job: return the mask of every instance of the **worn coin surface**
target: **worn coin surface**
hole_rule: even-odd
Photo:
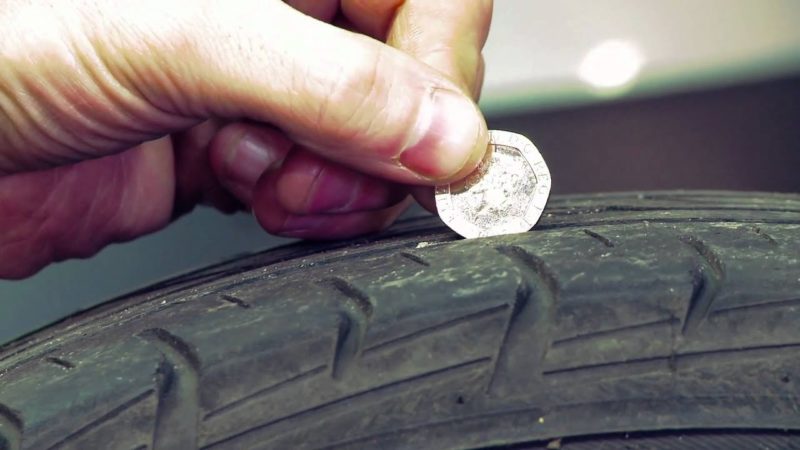
[[[550,193],[551,181],[549,170],[537,148],[524,136],[511,132],[491,130],[489,147],[483,160],[474,172],[459,182],[437,186],[435,192],[436,204],[440,218],[454,231],[466,238],[483,237],[524,232],[532,228],[540,218]]]

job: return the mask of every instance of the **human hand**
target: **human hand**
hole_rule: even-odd
[[[0,278],[21,278],[58,259],[90,256],[107,244],[131,239],[161,228],[176,215],[201,201],[231,212],[240,202],[252,210],[267,232],[296,237],[337,238],[375,231],[388,225],[404,208],[409,190],[430,207],[430,189],[409,188],[405,185],[430,185],[462,178],[475,168],[487,145],[486,125],[473,102],[464,93],[477,97],[482,80],[482,49],[491,16],[491,1],[363,0],[251,0],[186,2],[178,0],[127,2],[116,0],[85,0],[79,1],[9,0],[0,14]],[[324,22],[335,22],[359,33],[353,33]]]

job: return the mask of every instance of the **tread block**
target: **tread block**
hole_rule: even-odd
[[[672,192],[561,197],[551,200],[541,223],[530,233],[463,241],[428,218],[403,225],[384,237],[335,243],[325,247],[307,244],[275,250],[205,269],[91,311],[0,350],[0,448],[118,448],[129,449],[188,448],[470,448],[617,431],[729,427],[799,429],[800,367],[800,196]]]

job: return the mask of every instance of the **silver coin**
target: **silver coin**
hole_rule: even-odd
[[[474,172],[459,182],[437,186],[435,190],[436,205],[441,219],[452,229],[465,238],[483,237],[524,232],[529,230],[538,222],[549,196],[551,185],[550,171],[538,150],[530,140],[519,134],[503,131],[491,130],[489,147],[483,160]]]

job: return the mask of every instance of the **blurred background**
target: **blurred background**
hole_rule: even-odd
[[[800,0],[496,0],[493,24],[486,50],[486,80],[481,103],[491,128],[520,132],[530,137],[543,153],[553,175],[553,193],[667,189],[720,189],[800,192]],[[132,243],[114,245],[91,259],[54,264],[30,279],[14,282],[0,281],[0,344],[73,313],[161,279],[247,252],[259,251],[288,241],[267,236],[249,215],[224,216],[206,208],[199,208],[161,232]]]

